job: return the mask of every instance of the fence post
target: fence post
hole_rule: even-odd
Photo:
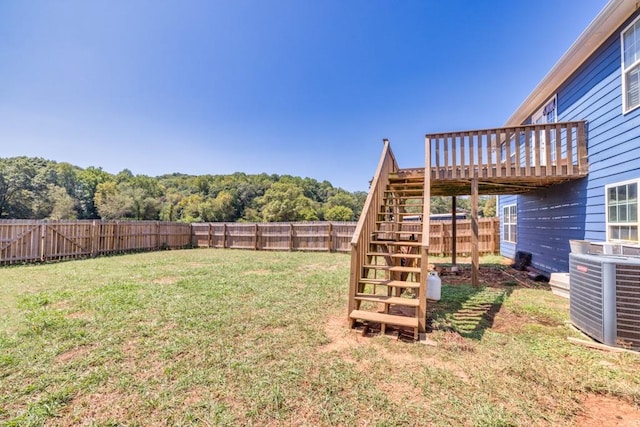
[[[114,252],[118,252],[120,248],[120,232],[119,221],[115,221],[114,228]]]
[[[331,222],[329,222],[328,225],[328,235],[329,233],[328,240],[328,251],[331,252],[332,252],[333,240],[333,226]]]
[[[46,223],[42,222],[39,224],[40,232],[40,257],[41,261],[45,261],[45,256],[46,234]]]
[[[289,234],[289,251],[293,251],[294,247],[294,225],[292,221],[289,225],[290,225]]]
[[[255,241],[254,250],[259,250],[259,227],[257,222],[255,225]]]
[[[500,219],[497,217],[493,219],[492,226],[492,235],[493,247],[494,253],[500,253]]]
[[[212,223],[209,223],[208,226],[208,248],[211,248],[213,245],[212,241],[213,241],[213,235],[212,227],[213,229]]]
[[[223,248],[227,248],[227,223],[224,223],[223,226]]]
[[[99,240],[99,229],[98,225],[97,220],[93,220],[92,224],[91,241],[91,256],[95,258],[98,254]]]

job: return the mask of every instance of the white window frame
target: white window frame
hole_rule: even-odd
[[[624,37],[627,32],[631,30],[635,31],[636,44],[640,46],[640,17],[638,17],[620,33],[621,47],[621,64],[622,98],[622,106],[623,114],[628,113],[640,107],[640,93],[638,96],[638,101],[635,105],[629,106],[628,104],[627,81],[627,76],[633,72],[638,70],[640,66],[640,47],[637,47],[638,54],[634,61],[628,64],[625,63],[625,46]],[[638,90],[640,91],[640,86]]]
[[[639,210],[640,206],[640,198],[638,193],[640,192],[640,178],[609,184],[605,186],[605,201],[606,223],[606,235],[607,241],[616,242],[628,242],[639,243],[640,233],[640,214]],[[609,190],[612,188],[624,186],[624,185],[635,184],[636,186],[636,197],[635,201],[636,209],[636,217],[635,221],[623,221],[612,222],[610,218],[610,211]],[[636,231],[636,240],[624,239],[614,239],[612,235],[612,227],[628,227],[632,228],[635,227]],[[627,210],[627,217],[629,214]]]
[[[510,204],[502,206],[502,241],[510,243],[517,243],[517,204]],[[509,231],[505,233],[505,229]],[[513,227],[513,232],[511,228],[511,227]]]

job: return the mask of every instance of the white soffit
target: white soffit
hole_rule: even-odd
[[[589,58],[591,54],[635,12],[640,5],[640,0],[610,0],[607,4],[565,53],[538,85],[511,116],[504,126],[517,126],[523,123],[544,102],[555,93],[560,85]]]

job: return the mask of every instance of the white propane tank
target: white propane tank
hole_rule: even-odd
[[[439,301],[441,298],[441,280],[438,275],[436,271],[431,271],[428,276],[427,289],[427,299],[432,300]]]

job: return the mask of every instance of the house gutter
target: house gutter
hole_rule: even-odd
[[[608,38],[640,7],[640,0],[610,0],[601,11],[530,94],[505,123],[505,126],[518,126],[524,123],[535,110],[541,107],[543,103],[553,95],[564,81],[584,63],[600,46]]]

